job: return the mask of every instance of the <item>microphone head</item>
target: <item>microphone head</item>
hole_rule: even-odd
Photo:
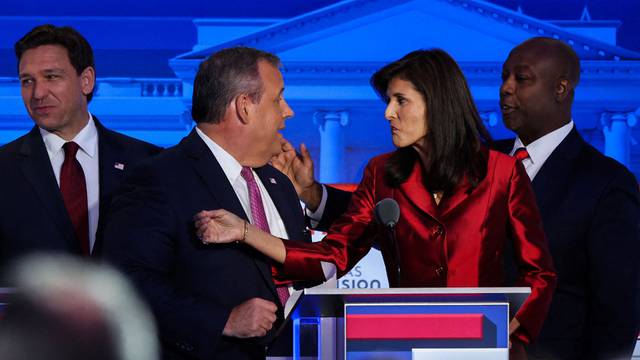
[[[400,215],[400,211],[398,203],[393,199],[389,198],[385,198],[377,203],[374,210],[375,217],[377,222],[387,227],[393,227],[397,224]]]

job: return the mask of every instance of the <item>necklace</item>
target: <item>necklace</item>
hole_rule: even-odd
[[[443,196],[443,192],[434,192],[436,193],[432,193],[432,195],[437,206],[441,201]]]

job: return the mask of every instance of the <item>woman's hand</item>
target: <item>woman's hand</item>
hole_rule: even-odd
[[[231,213],[225,210],[221,209],[220,210],[202,211],[195,215],[194,218],[196,229],[196,234],[203,244],[213,244],[230,243],[236,241],[241,241],[247,245],[255,249],[281,264],[285,262],[286,256],[286,249],[282,239],[273,236],[269,233],[261,230],[253,225]]]
[[[511,335],[520,327],[520,323],[516,317],[515,317],[510,321],[509,326],[509,336],[511,339]],[[512,346],[512,343],[510,339],[509,341],[509,346],[510,350]]]
[[[201,211],[194,216],[196,230],[196,234],[203,244],[216,243],[229,243],[235,241],[242,241],[245,236],[245,230],[247,226],[246,221],[231,213],[223,209],[208,211]]]

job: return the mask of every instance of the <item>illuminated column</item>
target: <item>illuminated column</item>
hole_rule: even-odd
[[[349,119],[349,115],[347,111],[319,111],[314,114],[314,123],[318,126],[320,134],[320,162],[319,181],[323,183],[339,183],[344,181],[343,175],[345,168],[344,154],[346,149],[345,144],[345,131],[344,127],[348,124]]]
[[[634,113],[614,112],[616,113],[603,113],[601,116],[601,122],[605,139],[605,155],[610,156],[626,166],[629,166],[630,152],[630,147],[633,140],[631,136],[631,128],[634,127],[637,121],[636,117]]]

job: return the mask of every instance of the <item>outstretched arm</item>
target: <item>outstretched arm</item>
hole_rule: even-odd
[[[284,263],[286,255],[286,251],[282,239],[275,237],[269,233],[265,232],[235,215],[223,209],[208,211],[200,211],[194,218],[198,236],[201,240],[203,244],[217,244],[235,242],[242,242],[250,246],[279,263]]]

